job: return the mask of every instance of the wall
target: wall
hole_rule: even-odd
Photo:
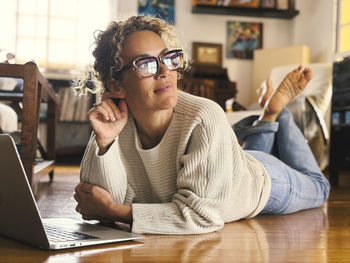
[[[305,44],[310,47],[311,62],[322,62],[331,63],[333,60],[333,51],[335,46],[336,6],[336,0],[297,0],[295,7],[301,11],[299,15],[294,20],[294,37],[293,41],[295,45]]]
[[[332,57],[333,26],[333,7],[335,0],[296,0],[296,7],[301,13],[292,20],[263,18],[230,16],[198,14],[191,14],[191,0],[175,0],[175,25],[185,45],[185,50],[191,54],[191,46],[193,41],[202,42],[222,43],[224,51],[226,47],[226,25],[227,21],[238,21],[259,22],[263,22],[263,48],[269,48],[305,44],[309,45],[311,52],[311,60],[317,62],[330,62]],[[238,90],[237,98],[239,102],[246,106],[251,105],[251,92],[257,88],[252,89],[252,60],[234,59],[226,59],[224,52],[223,66],[227,68],[230,80],[236,82]],[[137,14],[137,0],[118,0],[118,18],[123,18]]]

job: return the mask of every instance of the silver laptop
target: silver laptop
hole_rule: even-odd
[[[60,249],[108,243],[141,239],[143,236],[111,228],[101,226],[67,218],[56,218],[42,219],[40,215],[30,186],[21,161],[17,151],[16,145],[11,137],[7,135],[0,135],[0,235],[4,236],[36,246],[45,249]]]

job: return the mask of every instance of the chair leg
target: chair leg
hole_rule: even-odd
[[[54,172],[54,170],[53,170],[49,172],[50,183],[53,182]]]

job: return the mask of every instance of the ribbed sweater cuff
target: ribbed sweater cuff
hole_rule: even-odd
[[[170,225],[176,220],[177,215],[175,215],[170,203],[164,204],[140,204],[134,203],[132,205],[133,223],[132,228],[132,232],[137,233],[142,233],[165,234],[172,234],[174,231],[174,226]],[[169,218],[167,221],[167,216]]]

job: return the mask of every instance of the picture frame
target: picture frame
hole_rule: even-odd
[[[231,4],[231,0],[217,0],[217,3],[215,3],[219,6],[230,6]]]
[[[164,20],[168,23],[172,25],[176,24],[175,23],[175,5],[174,0],[161,1],[143,0],[139,0],[137,1],[138,5],[138,15],[143,15],[152,17],[156,17],[160,18]]]
[[[263,23],[252,22],[232,21],[227,21],[227,33],[226,58],[250,59],[254,58],[253,57],[253,53],[255,49],[262,49]]]
[[[192,54],[193,64],[197,66],[205,66],[218,67],[222,67],[222,44],[210,43],[197,42],[193,42],[192,49]]]
[[[281,10],[288,10],[290,7],[290,0],[276,0],[276,9]]]
[[[238,7],[243,7],[258,8],[259,4],[259,1],[257,0],[232,0],[231,5],[231,6]]]
[[[272,9],[276,8],[276,0],[259,0],[261,1],[260,4],[261,8]]]
[[[199,5],[215,5],[217,4],[217,0],[192,0],[192,6]]]

